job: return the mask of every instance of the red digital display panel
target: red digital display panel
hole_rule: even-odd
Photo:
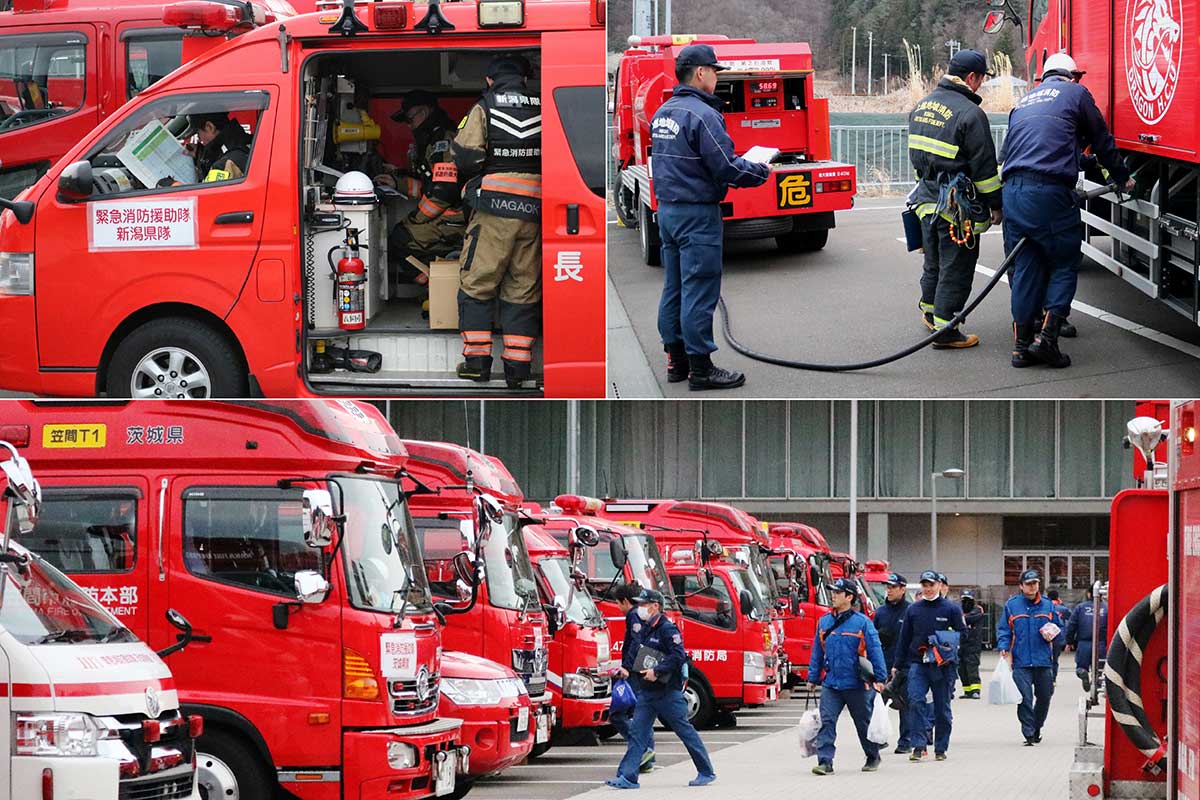
[[[760,81],[754,81],[750,83],[750,92],[757,94],[766,94],[778,92],[781,87],[781,82],[778,80],[764,80]]]

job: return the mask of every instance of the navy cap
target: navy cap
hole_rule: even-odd
[[[416,89],[405,93],[403,96],[400,109],[391,115],[391,120],[399,122],[406,121],[407,113],[416,107],[425,106],[432,108],[438,106],[438,98],[432,93],[426,90]]]
[[[950,71],[959,71],[965,74],[970,73],[983,74],[994,78],[995,73],[989,70],[986,57],[980,51],[967,49],[957,51],[951,59],[949,65]]]
[[[692,67],[703,66],[713,67],[717,71],[728,70],[727,66],[719,64],[714,50],[711,46],[703,44],[695,44],[684,47],[677,56],[675,64],[677,68],[688,66]]]
[[[494,56],[487,68],[486,76],[494,80],[505,75],[523,77],[529,77],[533,72],[531,64],[524,56],[512,54]]]
[[[1020,583],[1034,582],[1035,581],[1040,582],[1040,575],[1037,570],[1031,569],[1022,573],[1020,579]]]
[[[890,573],[885,583],[888,585],[897,586],[903,586],[907,585],[907,581],[903,576],[896,572]]]
[[[643,589],[637,597],[635,598],[636,602],[652,603],[656,603],[660,605],[664,604],[664,598],[661,592],[651,589]]]
[[[949,585],[949,582],[947,578],[944,573],[937,572],[937,580],[944,584]]]
[[[970,598],[974,599],[974,594],[973,590],[968,589],[961,592],[960,597],[965,598]]]
[[[931,570],[927,570],[922,572],[919,579],[921,583],[928,582],[933,582],[935,583],[939,581],[939,577],[937,572]]]
[[[834,581],[830,587],[832,591],[839,591],[850,595],[856,597],[858,593],[858,589],[857,585],[853,580],[846,578],[839,578]]]

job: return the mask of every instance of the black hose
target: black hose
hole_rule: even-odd
[[[739,342],[733,335],[730,315],[723,296],[718,302],[722,317],[722,328],[725,339],[735,351],[751,359],[788,368],[824,372],[839,372],[858,371],[882,366],[904,358],[932,344],[942,335],[941,331],[934,332],[922,340],[894,354],[869,361],[846,364],[822,364],[805,362],[758,352]],[[952,319],[945,327],[952,328],[960,324],[987,296],[1009,270],[1015,257],[1026,244],[1026,238],[1022,237],[1007,255],[988,283],[976,298],[957,314]],[[1103,186],[1082,194],[1081,199],[1090,199],[1115,190],[1111,186]]]
[[[1157,775],[1166,765],[1165,744],[1150,722],[1141,694],[1141,669],[1145,650],[1159,623],[1168,614],[1168,590],[1165,584],[1156,588],[1134,606],[1119,623],[1107,652],[1107,663],[1104,671],[1106,696],[1113,720],[1119,725],[1133,745],[1148,759],[1143,769]]]

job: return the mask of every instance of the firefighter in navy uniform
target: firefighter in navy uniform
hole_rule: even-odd
[[[414,138],[409,153],[410,170],[406,173],[376,175],[375,184],[390,186],[417,200],[417,206],[406,218],[393,227],[388,239],[388,257],[400,275],[409,282],[427,285],[428,277],[405,261],[408,254],[424,260],[446,255],[461,248],[465,226],[456,166],[451,153],[454,125],[433,94],[423,90],[413,90],[404,95],[400,109],[392,115],[392,119],[410,126]]]
[[[482,382],[489,381],[492,362],[492,330],[497,298],[504,346],[502,357],[507,387],[518,390],[531,376],[533,346],[540,329],[541,264],[541,99],[526,88],[532,69],[524,57],[505,55],[494,58],[487,69],[488,88],[460,125],[451,148],[460,181],[465,181],[464,200],[472,210],[460,259],[459,313],[464,359],[456,369],[460,378]]]
[[[983,639],[983,629],[986,624],[984,605],[977,602],[972,591],[964,590],[960,597],[965,626],[961,636],[958,671],[963,688],[961,699],[979,699],[981,690],[980,661]]]
[[[929,95],[920,101],[909,117],[909,158],[919,180],[909,198],[921,220],[924,261],[919,306],[925,327],[943,332],[932,346],[939,349],[972,347],[980,343],[977,334],[966,335],[948,324],[963,308],[969,296],[979,251],[978,236],[1001,219],[1001,185],[990,126],[977,91],[989,72],[984,54],[971,50],[959,50],[950,61],[948,72]]]
[[[1004,249],[1009,253],[1023,237],[1028,241],[1015,258],[1011,278],[1014,343],[1011,364],[1018,369],[1040,363],[1059,368],[1070,366],[1070,360],[1058,347],[1074,297],[1081,258],[1081,219],[1079,203],[1074,191],[1081,165],[1081,149],[1089,146],[1114,183],[1131,192],[1135,185],[1091,93],[1074,79],[1079,73],[1072,57],[1060,52],[1044,60],[1041,86],[1025,95],[1011,112],[1003,151],[1004,173],[1004,205],[1009,214],[1004,226]]]
[[[198,179],[203,182],[211,182],[234,179],[244,176],[249,161],[251,138],[238,122],[230,118],[225,111],[188,115],[189,130],[195,134],[200,145],[196,158]]]

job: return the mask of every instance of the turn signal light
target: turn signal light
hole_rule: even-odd
[[[840,180],[834,181],[817,182],[813,190],[818,193],[841,191],[850,191],[852,188],[852,182],[849,180]]]
[[[11,444],[15,447],[22,448],[30,446],[30,426],[13,424],[11,425],[0,425],[0,441],[5,441]]]
[[[143,741],[149,743],[159,742],[161,739],[161,726],[158,720],[146,720],[142,722]]]
[[[1194,414],[1189,410],[1185,410],[1180,413],[1181,441],[1181,450],[1184,455],[1189,455],[1194,452],[1197,435],[1197,430],[1195,424]]]
[[[370,665],[364,657],[350,648],[344,648],[343,669],[343,697],[347,699],[375,700],[380,697],[379,684]]]
[[[372,3],[372,27],[377,30],[398,30],[406,28],[408,22],[410,3]]]
[[[54,789],[53,772],[51,768],[44,768],[42,772],[42,796],[43,800],[54,800]]]
[[[204,724],[203,716],[197,715],[190,715],[187,717],[188,729],[188,734],[191,739],[199,738],[203,734]]]

